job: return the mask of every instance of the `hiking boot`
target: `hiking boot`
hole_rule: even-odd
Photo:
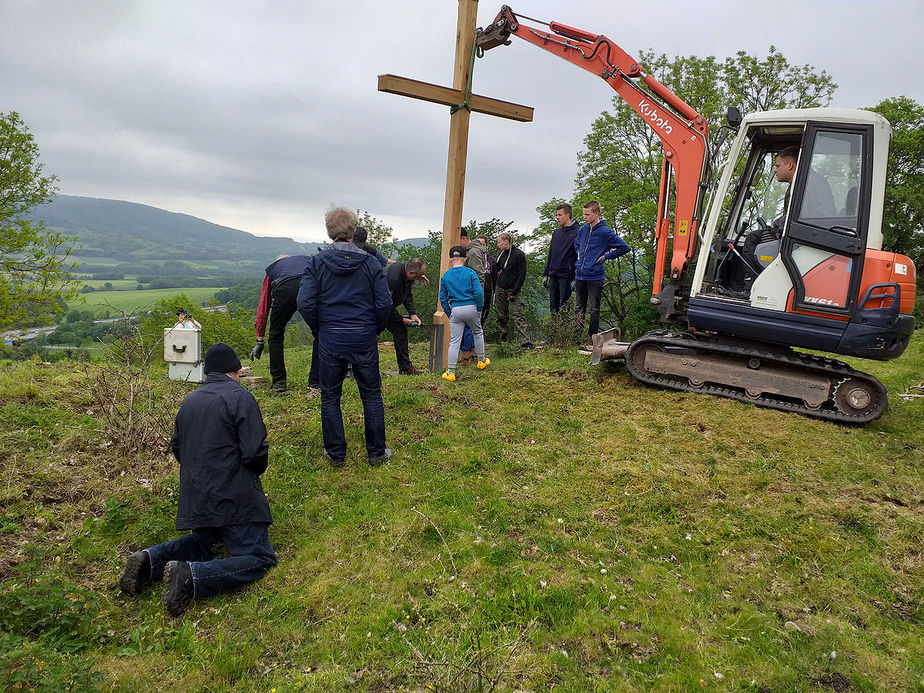
[[[325,448],[324,453],[330,461],[332,467],[337,468],[343,467],[345,464],[345,459],[335,460]]]
[[[285,393],[287,389],[287,383],[284,379],[279,381],[272,382],[272,390],[277,393]]]
[[[419,375],[423,372],[412,366],[406,369],[399,369],[399,375],[405,376],[406,375]]]
[[[445,380],[451,382],[455,382],[456,380],[456,376],[454,372],[450,372],[447,370],[441,377]]]
[[[151,567],[150,558],[146,551],[141,550],[133,553],[129,556],[119,582],[119,586],[123,592],[129,595],[138,595],[151,581]]]
[[[531,350],[535,349],[535,347],[532,342],[528,342],[521,344],[521,348],[524,350]]]
[[[482,361],[478,361],[477,366],[477,368],[482,370],[486,368],[490,365],[491,362],[489,358],[485,356],[484,360]]]
[[[376,467],[380,466],[387,461],[392,457],[393,453],[392,449],[386,447],[382,455],[368,457],[368,462],[371,466]]]
[[[162,600],[167,611],[171,616],[178,617],[183,614],[194,595],[194,589],[193,578],[189,562],[183,561],[169,561],[166,565],[164,575],[165,582],[162,593]]]

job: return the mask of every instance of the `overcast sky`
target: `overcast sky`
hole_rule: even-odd
[[[18,110],[40,147],[46,172],[58,175],[62,194],[128,200],[188,214],[259,235],[287,236],[303,241],[324,241],[323,212],[333,203],[365,210],[394,228],[398,239],[419,236],[442,227],[449,120],[449,108],[376,91],[377,74],[390,73],[451,86],[458,0],[196,1],[1,0],[0,5],[0,112]],[[513,10],[544,20],[555,20],[610,37],[631,54],[650,49],[670,55],[729,56],[742,49],[763,58],[772,42],[791,63],[827,70],[839,86],[832,106],[869,107],[888,97],[906,95],[924,104],[923,0],[733,0],[618,2],[614,0],[523,0]],[[475,65],[474,92],[535,107],[533,124],[472,114],[463,220],[512,219],[519,230],[537,226],[536,206],[555,196],[570,197],[578,152],[593,119],[609,106],[613,91],[599,79],[516,38],[511,46],[492,50]],[[502,3],[480,0],[477,25],[490,24]]]

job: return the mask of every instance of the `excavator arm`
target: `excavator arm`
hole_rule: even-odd
[[[676,317],[674,306],[683,276],[690,260],[697,251],[696,233],[700,220],[707,155],[708,124],[700,114],[652,76],[643,74],[641,65],[614,42],[606,37],[555,22],[545,23],[518,15],[505,4],[491,25],[476,34],[476,48],[479,52],[510,43],[509,36],[515,36],[558,56],[602,78],[647,124],[661,140],[664,151],[656,232],[657,250],[653,301],[660,304],[661,314],[668,319]],[[673,244],[668,285],[664,284],[665,261],[671,240]],[[549,31],[545,31],[523,24],[522,19],[547,25]],[[639,87],[636,80],[641,80],[648,90]]]

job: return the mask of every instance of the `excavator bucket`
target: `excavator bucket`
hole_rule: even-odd
[[[597,365],[604,360],[624,359],[630,343],[620,341],[621,337],[621,332],[620,328],[615,328],[592,335],[593,348],[591,354],[591,358],[590,365]]]

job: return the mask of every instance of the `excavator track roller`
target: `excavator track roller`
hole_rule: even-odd
[[[811,417],[851,424],[863,424],[879,418],[887,405],[886,389],[875,377],[860,372],[841,362],[788,349],[766,350],[766,346],[742,341],[715,341],[697,333],[675,333],[658,329],[629,344],[625,352],[627,370],[636,380],[652,386],[726,397],[762,407],[794,412]]]

